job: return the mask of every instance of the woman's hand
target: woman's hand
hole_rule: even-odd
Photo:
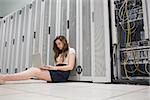
[[[57,68],[53,66],[49,65],[44,65],[40,67],[40,69],[45,70],[57,70]]]
[[[49,67],[47,65],[43,65],[43,66],[38,67],[43,70],[49,70]]]

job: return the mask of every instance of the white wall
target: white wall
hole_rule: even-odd
[[[3,17],[14,11],[23,7],[27,4],[28,4],[33,0],[0,0],[0,17]]]

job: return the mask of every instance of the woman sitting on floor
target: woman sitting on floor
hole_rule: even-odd
[[[75,50],[72,48],[70,48],[65,37],[63,36],[57,36],[53,43],[54,57],[54,66],[49,65],[45,65],[38,67],[40,68],[32,67],[25,71],[13,74],[0,74],[0,84],[4,84],[6,80],[7,81],[11,81],[24,80],[32,79],[30,78],[36,77],[41,80],[44,80],[50,82],[64,82],[68,80],[70,72],[74,67],[75,63]]]

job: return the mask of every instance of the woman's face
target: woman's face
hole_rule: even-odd
[[[58,39],[57,38],[56,43],[57,46],[61,51],[64,46],[63,42]]]

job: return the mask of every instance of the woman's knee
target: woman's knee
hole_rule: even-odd
[[[41,69],[34,67],[30,67],[32,68],[27,69],[33,72],[31,73],[37,74],[41,72]]]

